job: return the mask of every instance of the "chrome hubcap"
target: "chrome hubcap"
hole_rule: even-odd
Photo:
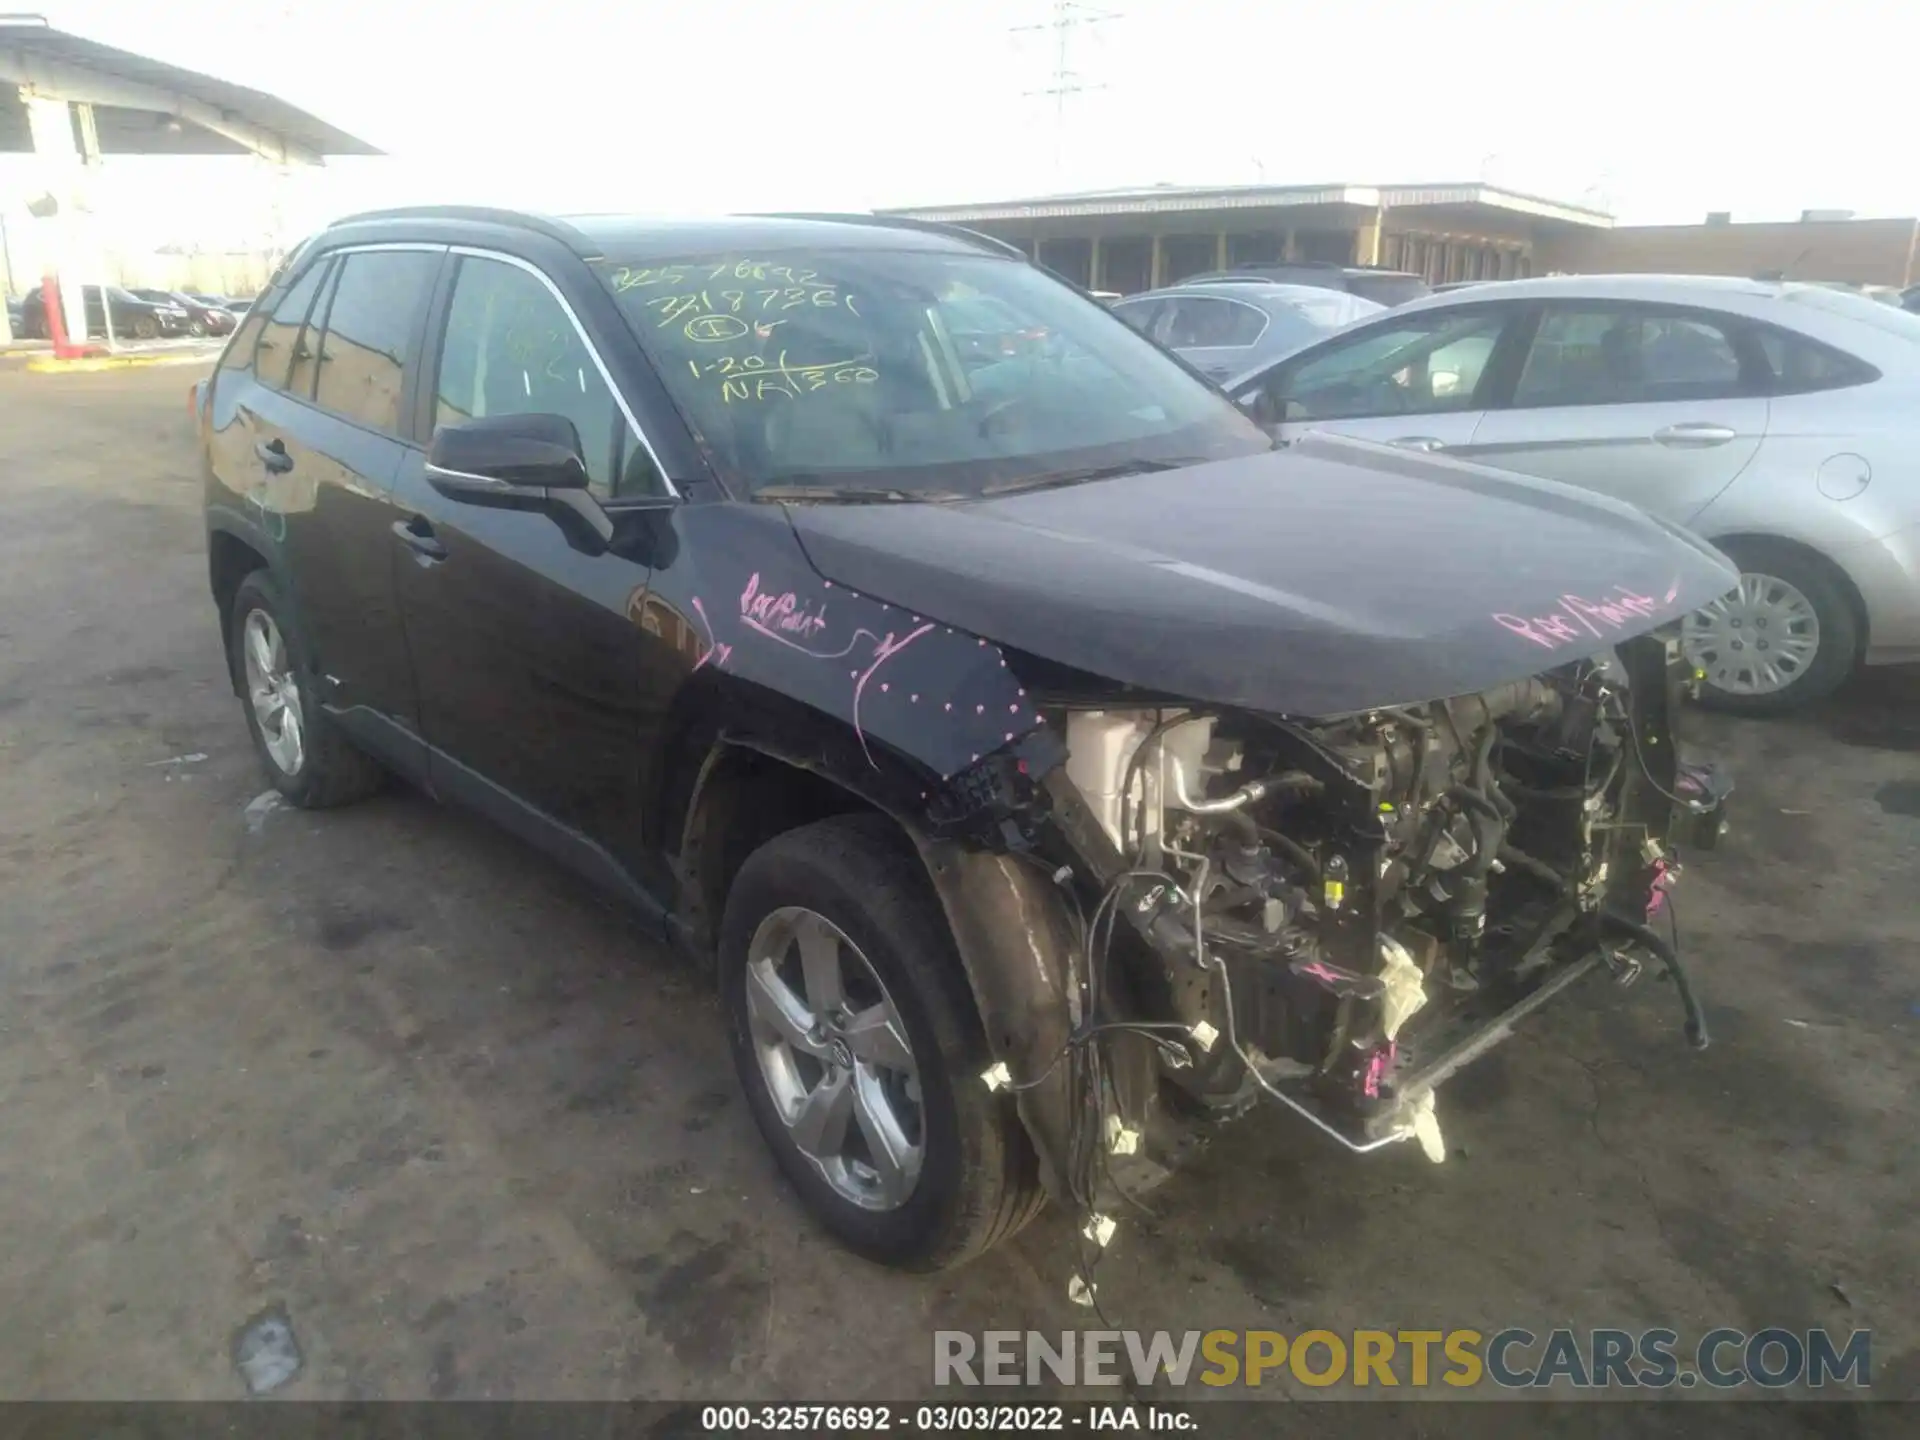
[[[920,1083],[905,1026],[883,983],[857,946],[827,918],[803,907],[784,907],[765,917],[750,942],[746,978],[750,1037],[765,1086],[796,1147],[840,1196],[868,1210],[892,1210],[905,1203],[915,1188],[923,1159],[924,1113]]]
[[[1813,605],[1803,593],[1784,580],[1758,573],[1744,573],[1736,590],[1695,612],[1684,622],[1683,641],[1687,658],[1717,689],[1730,694],[1759,695],[1780,691],[1803,676],[1819,650],[1820,626]]]
[[[243,624],[241,641],[248,693],[265,748],[274,764],[289,777],[298,774],[304,759],[304,724],[298,687],[284,640],[272,616],[258,609],[249,612]]]

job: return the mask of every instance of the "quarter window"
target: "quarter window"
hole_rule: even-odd
[[[644,447],[631,430],[577,328],[542,280],[515,265],[478,257],[461,259],[445,330],[436,385],[435,427],[483,417],[511,414],[554,414],[571,421],[577,434],[591,487],[605,495],[660,494],[665,488]]]
[[[1543,316],[1516,385],[1512,403],[1517,407],[1652,403],[1729,398],[1743,393],[1742,371],[1735,345],[1726,330],[1708,318],[1619,308],[1591,309],[1553,308]]]
[[[432,284],[440,258],[439,254],[417,251],[368,251],[347,254],[326,315],[326,329],[318,352],[319,376],[315,396],[317,404],[363,426],[389,432],[398,432],[401,391],[419,311]]]
[[[1792,333],[1768,328],[1759,332],[1759,343],[1771,374],[1771,393],[1781,395],[1817,392],[1866,383],[1879,377],[1873,367],[1822,344]]]
[[[325,260],[313,265],[286,291],[259,335],[255,363],[257,378],[276,389],[285,389],[290,366],[309,313],[331,266]]]

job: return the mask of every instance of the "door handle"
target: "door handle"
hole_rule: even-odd
[[[422,516],[417,515],[408,520],[394,522],[391,527],[394,534],[426,563],[435,563],[447,559],[449,551],[435,535],[429,522]]]
[[[1675,448],[1703,448],[1725,444],[1737,438],[1737,431],[1729,427],[1709,422],[1682,422],[1655,430],[1652,438],[1659,444]]]
[[[1390,443],[1399,447],[1424,452],[1433,452],[1445,449],[1445,442],[1434,436],[1404,436],[1393,439]]]
[[[293,467],[294,461],[287,452],[282,441],[277,439],[256,442],[254,449],[256,454],[270,474],[283,474],[289,472]]]

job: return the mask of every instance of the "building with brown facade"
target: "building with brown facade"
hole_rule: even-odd
[[[1037,197],[1023,200],[900,208],[880,213],[963,225],[1014,243],[1041,263],[1089,289],[1134,293],[1209,271],[1284,259],[1374,265],[1421,274],[1430,284],[1554,273],[1686,273],[1752,275],[1778,271],[1793,278],[1903,287],[1920,281],[1919,222],[1913,219],[1860,220],[1843,213],[1809,211],[1796,223],[1732,224],[1721,214],[1700,225],[1621,226],[1600,210],[1476,183],[1468,184],[1172,187]]]

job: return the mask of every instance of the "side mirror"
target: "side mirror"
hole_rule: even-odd
[[[1292,402],[1278,401],[1265,383],[1261,383],[1235,397],[1240,408],[1259,425],[1269,428],[1283,423],[1288,417],[1287,412],[1292,406]]]
[[[453,499],[544,499],[548,491],[585,491],[588,480],[577,430],[568,418],[553,414],[516,414],[475,419],[443,427],[434,435],[426,459],[425,476],[435,488]]]

